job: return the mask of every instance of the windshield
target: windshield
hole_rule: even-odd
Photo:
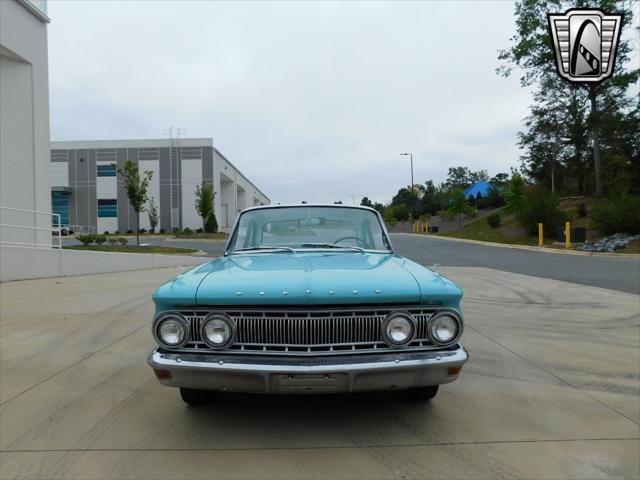
[[[365,209],[337,207],[279,207],[246,211],[241,216],[228,247],[228,252],[255,249],[267,249],[267,247],[280,247],[281,251],[318,248],[335,249],[342,248],[353,251],[371,250],[378,251],[390,251],[391,247],[376,213]]]

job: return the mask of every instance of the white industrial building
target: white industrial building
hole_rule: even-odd
[[[50,145],[47,28],[49,21],[46,11],[46,2],[33,0],[0,0],[0,227],[0,243],[6,243],[43,246],[51,244],[51,203],[48,166]]]
[[[116,166],[123,169],[127,159],[137,164],[140,172],[151,171],[153,175],[149,186],[148,197],[153,200],[158,210],[159,222],[157,229],[168,231],[188,227],[195,230],[204,224],[195,209],[195,189],[203,183],[213,185],[215,194],[214,209],[220,231],[228,232],[233,225],[237,213],[248,207],[269,204],[270,199],[216,149],[211,138],[183,138],[179,139],[160,139],[52,142],[50,170],[53,212],[61,215],[63,225],[86,227],[98,232],[124,232],[135,230],[135,214],[128,201],[122,177],[117,174]],[[143,211],[140,216],[140,227],[148,230],[150,226],[148,214]]]

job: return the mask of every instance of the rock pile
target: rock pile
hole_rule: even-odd
[[[624,248],[630,242],[636,240],[640,240],[640,235],[631,235],[624,233],[616,233],[600,240],[594,243],[586,243],[583,245],[577,247],[577,250],[592,252],[612,252]]]

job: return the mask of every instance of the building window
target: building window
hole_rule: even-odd
[[[117,199],[98,199],[98,217],[104,218],[107,217],[117,217]]]
[[[111,164],[107,164],[103,165],[97,165],[97,177],[112,177],[116,176],[116,169],[115,165]]]
[[[69,225],[69,201],[68,192],[52,192],[52,213],[60,215],[60,225],[57,225],[58,217],[53,217],[52,222],[54,227]]]

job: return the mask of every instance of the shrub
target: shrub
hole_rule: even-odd
[[[218,224],[214,213],[212,211],[208,216],[205,223],[204,230],[208,233],[214,233],[218,232]]]
[[[165,230],[164,228],[160,228],[159,233],[161,234],[165,234]]]
[[[436,212],[436,216],[437,216],[444,219],[450,219],[451,217],[450,211],[442,209],[444,210],[439,210]]]
[[[129,229],[125,232],[128,234],[133,234],[133,230]]]
[[[107,236],[111,234],[109,232],[107,229],[103,234]]]
[[[486,219],[491,228],[496,228],[500,226],[501,222],[501,217],[498,213],[494,213],[489,215],[488,215]]]
[[[107,236],[102,234],[100,234],[94,236],[94,241],[96,244],[101,246],[102,245],[107,241]]]
[[[488,198],[483,197],[479,192],[478,195],[476,199],[476,205],[479,210],[483,210],[489,207],[489,202]]]
[[[196,232],[197,234],[201,234],[203,233],[203,229],[202,228],[198,228],[197,230],[196,228]]]
[[[557,236],[559,230],[565,220],[565,215],[559,208],[559,202],[558,197],[541,186],[537,186],[527,191],[522,199],[522,203],[519,209],[516,213],[516,218],[519,224],[531,235],[536,235],[538,231],[538,223],[542,223],[544,228],[545,235],[550,236]]]
[[[186,236],[192,235],[193,234],[193,230],[192,230],[188,227],[187,227],[183,229],[183,234]]]
[[[119,231],[117,230],[116,230],[112,233],[115,235],[119,235]]]
[[[75,232],[74,231],[70,229],[68,233],[69,235],[73,235]]]
[[[128,239],[124,237],[120,237],[116,240],[123,246],[126,246],[128,243]]]
[[[180,237],[184,235],[184,231],[180,228],[176,228],[174,231],[174,235],[177,237]]]
[[[578,205],[577,212],[580,218],[581,217],[586,217],[588,214],[588,209],[586,203],[582,202]]]
[[[109,237],[108,238],[108,243],[113,246],[117,243],[118,243],[118,241],[115,237],[111,236]]]
[[[505,199],[499,188],[494,186],[494,187],[490,189],[489,194],[487,200],[488,205],[492,208],[499,208],[505,205],[506,203]]]
[[[616,233],[640,234],[640,196],[628,194],[621,194],[599,205],[592,207],[591,215],[593,227],[602,234],[608,235]]]
[[[95,238],[95,235],[91,234],[81,234],[76,236],[77,240],[81,242],[82,244],[86,246],[94,242]]]
[[[146,233],[146,229],[144,228],[140,228],[139,231],[139,233],[143,234]]]

